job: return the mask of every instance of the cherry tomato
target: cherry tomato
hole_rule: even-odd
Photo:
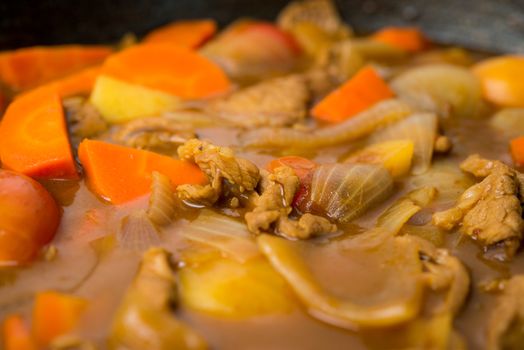
[[[60,219],[60,211],[54,199],[40,183],[24,175],[11,171],[0,169],[0,266],[14,266],[28,263],[36,256],[41,247],[50,242],[56,232]]]

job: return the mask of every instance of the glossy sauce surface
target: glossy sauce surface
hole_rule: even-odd
[[[13,311],[29,311],[33,294],[39,290],[53,289],[86,297],[91,302],[80,327],[81,334],[102,344],[109,328],[113,313],[136,271],[140,258],[140,253],[127,251],[117,247],[106,251],[96,241],[107,235],[115,234],[123,217],[135,209],[146,207],[147,197],[116,207],[104,203],[89,191],[85,182],[45,182],[64,207],[62,221],[53,245],[59,251],[52,261],[39,261],[29,268],[21,268],[14,272],[3,273],[0,289],[0,318]],[[369,336],[325,324],[310,317],[304,307],[296,300],[294,310],[288,313],[242,319],[215,317],[182,308],[177,314],[204,335],[212,347],[220,349],[317,349],[321,348],[340,349],[363,349],[389,346],[390,330],[375,331]],[[472,286],[467,303],[456,319],[455,326],[466,339],[472,349],[483,345],[485,320],[493,303],[493,296],[478,289],[479,283],[524,272],[524,258],[520,254],[510,263],[485,261],[474,242],[454,232],[445,235],[445,247],[464,262],[471,274]],[[507,136],[491,127],[484,121],[466,120],[446,129],[455,146],[452,155],[445,158],[437,158],[434,162],[456,166],[467,154],[478,153],[489,158],[509,160],[505,146]],[[312,254],[309,259],[314,271],[322,276],[322,283],[335,294],[344,294],[344,285],[352,285],[352,279],[366,278],[369,266],[347,268],[338,264],[336,256],[316,256]],[[399,181],[396,195],[359,219],[343,235],[352,235],[372,226],[378,214],[409,188],[409,184]],[[176,260],[187,246],[179,234],[187,220],[183,219],[168,227],[162,234],[162,245],[174,254]],[[220,145],[230,145],[235,130],[212,128],[198,131],[201,137]],[[319,162],[333,162],[353,146],[340,146],[321,153],[313,159]],[[262,167],[275,156],[269,154],[246,151],[240,154]],[[380,285],[380,275],[368,275],[368,279],[374,279]],[[370,291],[361,290],[363,297]]]

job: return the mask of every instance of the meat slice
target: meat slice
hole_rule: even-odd
[[[278,17],[277,22],[280,27],[291,32],[299,25],[305,23],[314,25],[333,38],[345,38],[351,35],[351,29],[346,25],[340,17],[333,1],[329,0],[303,0],[301,1],[294,1],[287,5],[281,12]]]
[[[220,118],[246,128],[251,128],[259,126],[289,126],[301,121],[306,117],[307,111],[307,107],[310,97],[309,89],[305,80],[301,75],[292,75],[268,80],[240,90],[223,99],[218,100],[210,104],[209,109],[209,113],[216,115]]]
[[[487,329],[487,350],[503,350],[522,349],[524,342],[524,298],[521,297],[524,295],[524,275],[518,275],[513,277],[508,281],[503,283],[502,294],[498,297],[496,305],[492,310]]]
[[[306,214],[302,216],[297,220],[289,219],[289,215],[292,211],[292,202],[295,194],[300,184],[300,180],[291,168],[284,166],[275,169],[273,174],[264,173],[262,184],[262,193],[254,198],[253,202],[254,208],[251,212],[246,213],[245,218],[248,228],[252,233],[259,234],[266,232],[271,232],[276,228],[276,233],[287,238],[298,239],[305,239],[322,234],[334,232],[337,228],[326,219],[322,217],[310,214]]]
[[[458,313],[465,301],[469,291],[470,283],[470,277],[465,267],[459,259],[451,254],[447,249],[437,248],[430,242],[421,238],[410,236],[409,238],[419,245],[419,255],[423,268],[423,280],[428,286],[432,290],[436,292],[444,292],[444,299],[442,303],[436,305],[433,311],[435,313],[451,312],[454,315]]]
[[[233,150],[227,147],[221,147],[213,145],[207,142],[196,139],[191,139],[178,148],[178,156],[182,159],[196,163],[200,168],[209,178],[211,184],[205,185],[181,185],[177,187],[177,194],[183,200],[202,205],[212,205],[223,195],[226,188],[233,197],[238,197],[253,191],[257,187],[260,177],[258,166],[245,159],[235,157]]]
[[[500,260],[506,260],[511,258],[519,247],[524,229],[524,221],[522,217],[523,193],[524,186],[522,174],[499,161],[493,161],[481,158],[477,155],[471,155],[461,165],[461,169],[483,179],[480,183],[475,184],[463,193],[455,207],[433,214],[433,222],[436,226],[450,230],[461,223],[461,231],[482,243],[487,251],[496,248],[503,248],[502,254],[498,254],[494,257]]]
[[[133,120],[119,127],[112,138],[114,142],[127,146],[136,148],[149,150],[161,153],[173,155],[179,145],[190,139],[195,137],[194,131],[190,125],[186,125],[176,122],[164,117],[151,117]]]
[[[326,46],[317,52],[316,58],[313,67],[306,72],[306,77],[311,91],[315,99],[323,97],[339,85],[343,83],[357,72],[365,63],[364,59],[360,53],[356,50],[350,40],[341,40]]]
[[[169,253],[161,248],[150,248],[144,255],[136,276],[124,296],[115,314],[109,334],[108,345],[110,349],[172,349],[203,350],[209,348],[202,337],[175,316],[173,310],[178,302],[177,283]],[[70,347],[76,349],[80,347]]]
[[[83,97],[70,97],[63,100],[63,104],[66,114],[73,144],[78,145],[83,139],[95,136],[103,132],[108,128],[107,124],[98,111],[98,110]]]
[[[292,168],[284,166],[278,168],[271,174],[263,170],[262,177],[258,168],[248,160],[235,157],[233,151],[227,147],[219,147],[193,138],[178,148],[179,158],[196,163],[204,173],[209,177],[210,183],[206,185],[179,185],[176,190],[178,197],[187,203],[207,206],[211,206],[223,199],[227,200],[226,204],[229,208],[246,207],[253,209],[244,215],[249,231],[255,234],[268,233],[276,233],[287,238],[300,239],[306,239],[313,236],[336,231],[337,227],[324,218],[310,214],[306,214],[295,220],[288,217],[293,210],[292,205],[295,194],[300,184],[299,179]]]
[[[338,228],[325,218],[308,213],[305,213],[297,221],[281,215],[277,223],[277,233],[279,233],[286,238],[297,239],[306,239],[320,235],[335,232]]]

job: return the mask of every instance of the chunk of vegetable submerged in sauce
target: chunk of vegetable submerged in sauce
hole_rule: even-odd
[[[30,178],[14,172],[0,169],[0,266],[14,266],[27,263],[34,259],[41,248],[51,241],[57,229],[60,218],[60,211],[55,201],[42,185]]]

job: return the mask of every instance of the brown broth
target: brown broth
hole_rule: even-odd
[[[110,325],[113,313],[136,271],[140,258],[139,254],[116,249],[104,257],[96,256],[88,242],[115,232],[121,218],[135,208],[146,207],[146,198],[116,208],[103,203],[88,190],[84,182],[76,183],[46,183],[53,193],[58,192],[68,195],[61,201],[66,205],[58,233],[52,244],[58,248],[58,257],[52,262],[41,261],[27,269],[41,271],[39,278],[34,280],[31,290],[53,289],[65,292],[72,292],[91,300],[81,328],[83,334],[102,343]],[[215,349],[229,349],[367,349],[366,342],[356,333],[325,324],[310,317],[302,306],[290,314],[278,315],[239,320],[223,319],[181,308],[180,315],[204,336]],[[467,238],[457,245],[457,233],[447,234],[446,245],[454,255],[460,258],[471,272],[472,284],[469,300],[455,321],[456,328],[465,336],[471,348],[480,348],[484,341],[483,333],[486,318],[493,302],[493,296],[479,290],[478,283],[495,278],[506,277],[511,273],[524,273],[524,257],[520,255],[510,264],[497,263],[487,264],[479,259],[479,247]],[[508,159],[504,137],[490,129],[484,121],[465,121],[447,130],[455,145],[451,158],[458,163],[465,155],[476,152],[488,157]],[[14,295],[1,293],[0,297],[4,300],[0,309],[0,319],[13,310],[28,312],[30,306],[32,293]],[[218,144],[230,143],[231,130],[211,129],[200,132],[203,136]],[[361,218],[357,222],[365,227],[371,226],[378,213],[393,202],[404,190],[399,186],[398,194]],[[330,270],[328,260],[323,270],[331,272],[327,280],[336,283],[337,279],[347,279],[351,277],[343,267],[339,266]],[[341,154],[347,151],[348,147],[340,146],[315,158],[320,162],[334,161]],[[273,156],[254,153],[242,153],[262,168]],[[176,224],[163,235],[174,235],[166,239],[168,249],[177,253]],[[0,291],[13,290],[27,278],[24,271],[20,271],[12,285],[4,285]],[[60,279],[55,276],[63,272],[64,264],[77,276],[78,281],[71,283],[71,278]],[[55,283],[45,283],[46,279]],[[494,140],[488,143],[483,140]]]

